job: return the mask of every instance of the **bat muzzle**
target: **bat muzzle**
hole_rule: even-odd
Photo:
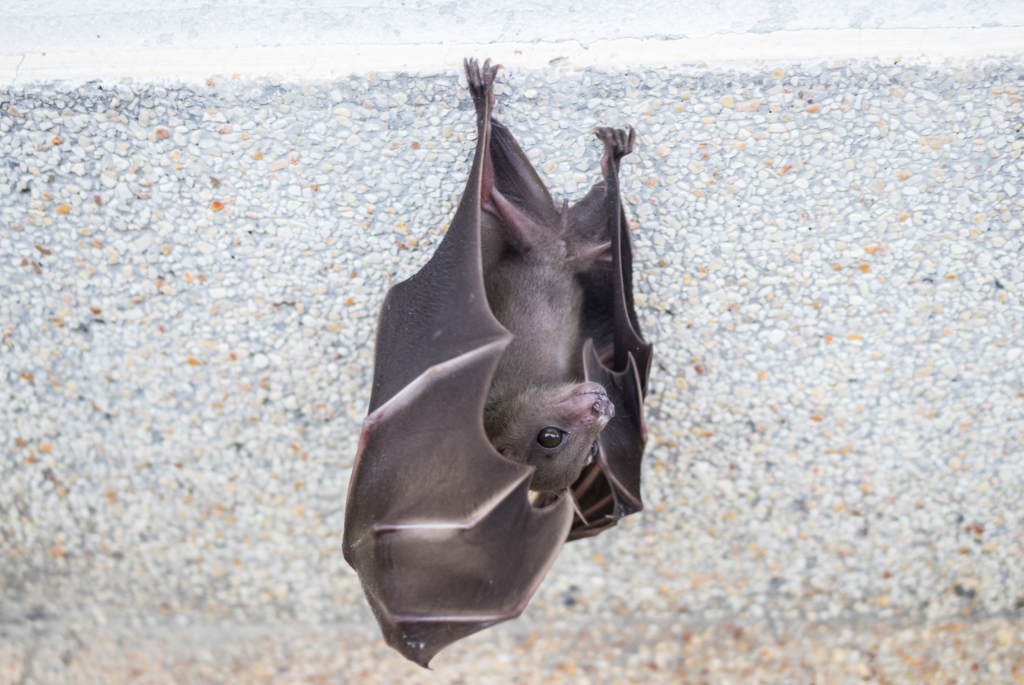
[[[605,425],[609,420],[615,416],[615,407],[607,395],[602,392],[599,394],[595,394],[593,403],[591,409],[599,418],[598,420]]]
[[[597,426],[600,431],[615,415],[615,407],[602,386],[592,382],[575,385],[557,401],[558,406],[566,411],[578,421],[586,426]]]

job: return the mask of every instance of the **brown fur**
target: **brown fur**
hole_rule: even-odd
[[[515,336],[500,361],[489,391],[485,417],[485,430],[497,450],[511,460],[536,467],[530,489],[553,492],[565,489],[577,478],[590,457],[593,444],[615,410],[600,385],[583,383],[578,364],[580,357],[579,324],[584,292],[577,276],[591,266],[593,260],[580,257],[586,244],[572,235],[564,219],[525,248],[506,242],[502,254],[491,262],[485,272],[485,284],[490,307],[498,321]],[[538,432],[546,427],[555,427],[565,432],[561,446],[547,450],[537,443]]]

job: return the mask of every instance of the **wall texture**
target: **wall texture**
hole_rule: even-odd
[[[756,34],[804,29],[873,29],[995,27],[1024,25],[1024,4],[1018,0],[980,1],[951,3],[916,0],[884,4],[862,0],[838,3],[814,3],[798,0],[759,2],[752,0],[725,0],[711,4],[693,1],[643,0],[628,6],[606,0],[594,2],[493,2],[483,6],[468,1],[422,0],[358,0],[342,3],[285,0],[271,4],[249,0],[221,1],[171,0],[152,6],[131,8],[114,0],[57,1],[45,3],[16,0],[7,3],[1,23],[5,36],[0,55],[55,52],[322,45],[391,44],[593,41],[620,38],[698,38],[723,33]]]
[[[340,536],[347,479],[368,397],[376,310],[389,284],[410,275],[428,259],[462,192],[474,135],[459,74],[372,74],[317,83],[213,74],[205,85],[26,83],[1,89],[0,140],[0,441],[0,683],[178,678],[194,682],[278,678],[368,682],[400,672],[408,682],[558,678],[574,682],[717,680],[941,680],[967,674],[987,682],[1010,682],[1024,671],[1021,454],[1024,443],[1024,271],[1021,254],[1024,61],[1014,58],[937,63],[906,60],[832,60],[731,69],[677,63],[658,68],[554,66],[506,71],[497,107],[558,197],[580,198],[599,175],[595,125],[636,126],[639,146],[622,167],[636,251],[638,314],[657,350],[644,477],[647,510],[608,534],[567,546],[521,621],[482,634],[439,656],[433,681],[380,648],[356,578],[341,559]]]

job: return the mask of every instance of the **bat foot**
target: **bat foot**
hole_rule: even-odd
[[[497,72],[501,65],[492,65],[490,59],[485,60],[482,69],[475,58],[465,58],[464,65],[469,90],[474,102],[479,120],[485,121],[490,118],[490,112],[493,108],[495,100],[493,92],[493,83]]]
[[[598,127],[593,133],[604,143],[605,151],[602,161],[602,168],[606,167],[608,162],[613,161],[617,164],[621,158],[631,153],[635,139],[635,131],[631,126],[626,130],[617,129],[606,127]]]

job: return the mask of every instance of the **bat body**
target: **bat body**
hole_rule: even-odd
[[[618,196],[618,162],[631,149],[632,133],[602,128],[604,180],[573,208],[557,207],[508,129],[491,120],[495,68],[466,61],[467,77],[475,108],[478,134],[472,169],[456,213],[433,257],[417,274],[391,288],[381,308],[369,414],[364,422],[347,500],[343,549],[347,561],[358,573],[367,598],[388,644],[423,667],[445,645],[522,612],[565,541],[605,531],[621,516],[640,510],[639,469],[646,436],[641,413],[652,349],[639,336],[631,295],[629,238]],[[568,485],[582,508],[575,520]],[[532,505],[527,490],[541,491]]]
[[[510,195],[516,191],[501,174],[490,173],[494,181],[483,186],[483,237],[488,258],[484,265],[485,286],[490,307],[498,321],[515,336],[499,361],[489,392],[484,414],[485,431],[495,448],[508,459],[535,467],[531,485],[532,490],[555,493],[567,489],[578,477],[585,464],[598,453],[598,435],[614,415],[614,407],[601,384],[585,382],[580,335],[584,297],[583,278],[609,258],[608,243],[598,243],[564,206],[558,210],[528,163],[517,167],[505,158],[503,168],[495,160],[492,144],[484,166],[486,180],[488,168],[513,169],[516,180],[526,176],[531,191],[514,203],[502,191],[502,184]],[[508,130],[492,121],[492,137],[505,147],[516,146]]]

